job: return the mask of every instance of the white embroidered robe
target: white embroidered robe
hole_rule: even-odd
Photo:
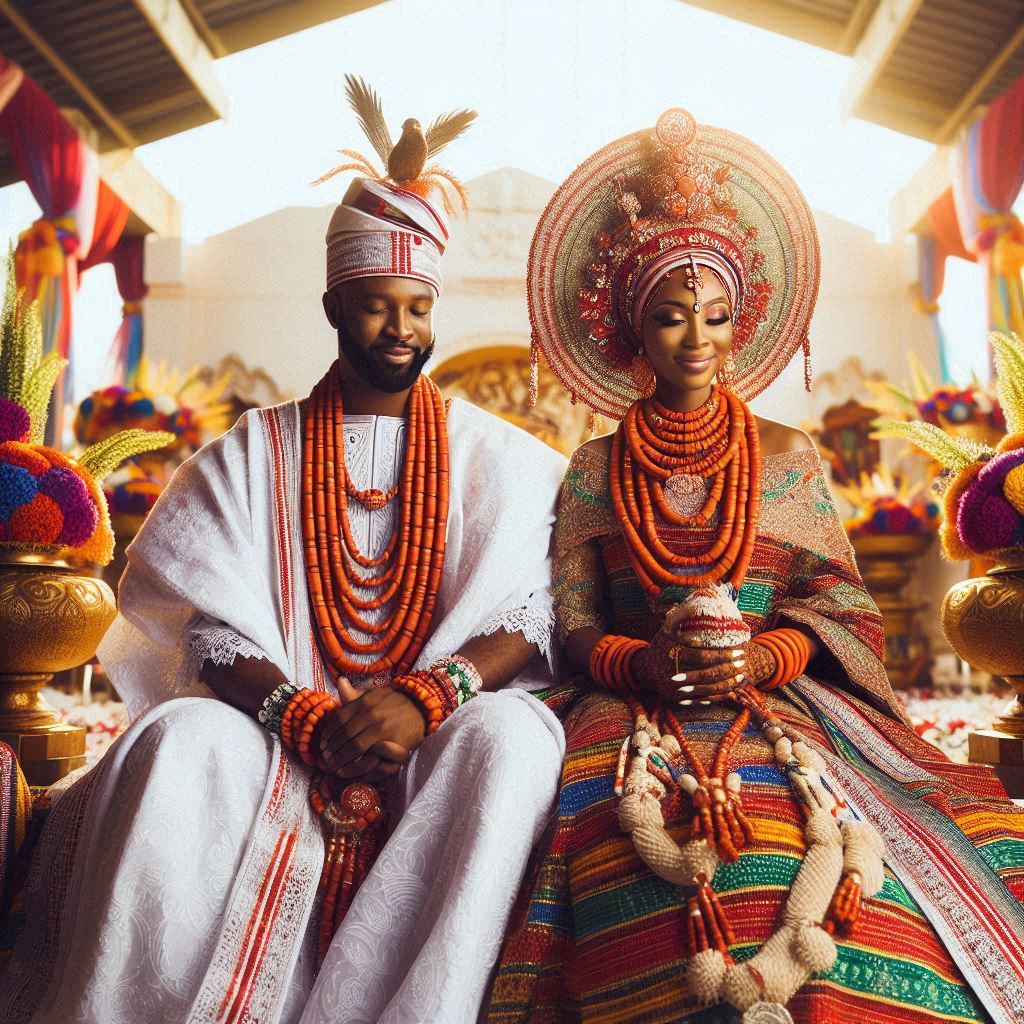
[[[245,1022],[474,1021],[531,846],[549,821],[564,747],[560,724],[526,689],[551,679],[542,657],[511,688],[471,700],[423,744],[391,789],[392,832],[313,983],[314,897],[323,855],[320,827],[307,802],[308,776],[256,722],[212,697],[196,674],[204,656],[229,661],[238,654],[269,659],[300,686],[331,689],[313,638],[300,548],[301,447],[299,407],[293,404],[251,413],[181,468],[132,547],[120,592],[121,614],[101,648],[101,657],[134,717],[133,725],[91,773],[64,789],[41,840],[27,895],[27,925],[0,986],[0,1019],[13,1022]],[[450,408],[451,498],[446,555],[432,630],[417,665],[422,666],[497,628],[520,630],[546,650],[553,624],[548,582],[548,537],[565,462],[546,445],[458,400]],[[402,420],[354,416],[345,421],[346,460],[356,487],[388,489],[398,478],[404,444]],[[384,548],[394,511],[369,513],[356,506],[351,517],[361,549],[372,555]]]

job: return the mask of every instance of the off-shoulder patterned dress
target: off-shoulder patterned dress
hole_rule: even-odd
[[[796,1023],[1024,1021],[1024,912],[1024,813],[1012,804],[987,768],[953,764],[914,733],[893,694],[882,663],[882,619],[864,588],[814,450],[766,457],[758,541],[737,602],[753,633],[796,622],[813,630],[822,648],[802,679],[769,695],[771,707],[819,749],[859,812],[876,826],[886,842],[886,881],[880,893],[866,902],[853,936],[839,940],[836,965],[811,979],[787,1005]],[[681,1022],[705,1024],[739,1021],[738,1012],[726,1006],[700,1008],[685,988],[685,891],[652,874],[618,826],[614,781],[619,750],[633,723],[623,701],[579,678],[546,696],[566,726],[567,748],[557,818],[541,855],[526,881],[499,964],[486,1019],[497,1024],[516,1022]],[[683,590],[665,587],[657,601],[648,599],[632,570],[609,496],[607,455],[587,446],[575,452],[564,483],[556,532],[555,594],[562,635],[584,626],[650,640]],[[737,934],[731,953],[738,962],[751,957],[774,930],[806,848],[800,811],[768,745],[751,725],[733,755],[756,836],[735,863],[720,865],[712,882]],[[736,710],[721,704],[687,709],[686,730],[706,763]],[[688,838],[688,796],[664,807],[669,829],[679,842]]]

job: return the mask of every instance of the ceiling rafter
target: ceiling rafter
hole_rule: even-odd
[[[180,0],[133,0],[134,4],[179,66],[192,83],[204,101],[219,118],[226,118],[228,113],[228,99],[214,72],[213,66],[214,56],[190,19]]]
[[[867,26],[879,3],[879,0],[858,0],[848,19],[840,37],[837,49],[840,53],[849,55],[854,52]]]
[[[992,83],[1024,44],[1024,16],[1021,22],[999,51],[981,72],[938,130],[935,137],[937,142],[942,143],[949,142],[962,125],[968,121],[970,116]]]
[[[210,26],[204,15],[195,0],[179,0],[182,6],[197,31],[215,58],[221,58],[227,56],[229,52],[223,42],[217,34]]]
[[[873,15],[854,53],[854,67],[843,90],[842,103],[844,113],[850,116],[861,116],[870,99],[870,94],[884,72],[886,63],[896,50],[925,0],[881,0]]]
[[[291,0],[291,2],[280,3],[258,14],[242,17],[211,27],[230,53],[238,52],[286,35],[304,30],[381,4],[387,0]]]
[[[687,4],[814,45],[837,51],[843,27],[840,22],[823,14],[816,14],[804,8],[796,8],[785,0],[682,0]]]
[[[0,0],[0,13],[4,14],[15,29],[65,81],[81,99],[83,104],[97,117],[122,145],[132,148],[139,144],[137,138],[119,117],[115,115],[74,70],[34,27],[21,10],[8,0]]]

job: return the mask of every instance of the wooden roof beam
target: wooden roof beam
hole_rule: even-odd
[[[180,0],[182,6],[206,45],[216,58],[221,58],[227,56],[229,52],[218,35],[213,31],[195,0]]]
[[[843,91],[841,102],[844,114],[848,116],[861,116],[862,109],[869,103],[871,91],[884,71],[887,64],[925,0],[881,0],[873,15],[854,53],[854,67]]]
[[[939,146],[903,187],[895,195],[890,206],[890,227],[892,238],[898,241],[910,233],[925,233],[928,229],[928,212],[933,203],[941,197],[952,184],[951,162],[952,146]]]
[[[35,28],[20,10],[7,0],[0,0],[0,13],[6,16],[12,25],[74,91],[81,99],[83,106],[87,107],[123,146],[134,148],[139,142],[122,120],[113,113]]]
[[[943,143],[951,141],[960,128],[970,121],[984,93],[1010,60],[1024,44],[1024,17],[1021,22],[999,51],[979,75],[941,126],[936,135],[936,141]]]
[[[839,51],[844,24],[837,19],[815,13],[805,8],[797,9],[785,0],[681,0],[689,5],[718,14],[804,42],[834,51]]]
[[[233,53],[322,24],[377,5],[386,0],[291,0],[254,15],[243,16],[213,29],[229,53]]]
[[[860,42],[871,17],[879,4],[879,0],[856,0],[856,3],[847,20],[837,48],[842,54],[849,55],[854,53]]]
[[[150,173],[128,149],[120,149],[101,154],[99,158],[100,177],[129,207],[132,213],[130,234],[153,232],[163,237],[179,237],[181,233],[181,210],[178,202]]]
[[[133,0],[135,5],[203,99],[219,118],[225,119],[228,114],[228,99],[214,73],[213,65],[214,57],[179,0]]]

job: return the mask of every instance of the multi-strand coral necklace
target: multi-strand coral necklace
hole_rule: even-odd
[[[302,526],[305,567],[312,607],[323,650],[334,675],[404,674],[411,667],[422,648],[433,615],[444,558],[449,500],[449,457],[444,402],[435,384],[421,375],[410,393],[405,459],[399,484],[389,492],[356,490],[350,481],[344,460],[343,411],[337,362],[313,389],[306,412],[303,449]],[[349,496],[372,509],[383,508],[391,499],[399,502],[397,525],[383,553],[373,558],[359,551],[348,519]],[[389,614],[378,621],[366,615],[393,603]]]
[[[761,493],[761,456],[755,417],[739,398],[723,388],[715,388],[706,404],[691,412],[674,412],[652,398],[633,404],[613,437],[610,479],[612,502],[626,541],[632,568],[646,590],[656,595],[664,585],[728,581],[740,587],[756,542]],[[714,526],[710,535],[687,544],[687,552],[674,552],[659,534],[659,520],[668,526],[697,530]],[[691,511],[680,511],[666,495],[666,487],[677,493],[696,494],[699,505]]]

